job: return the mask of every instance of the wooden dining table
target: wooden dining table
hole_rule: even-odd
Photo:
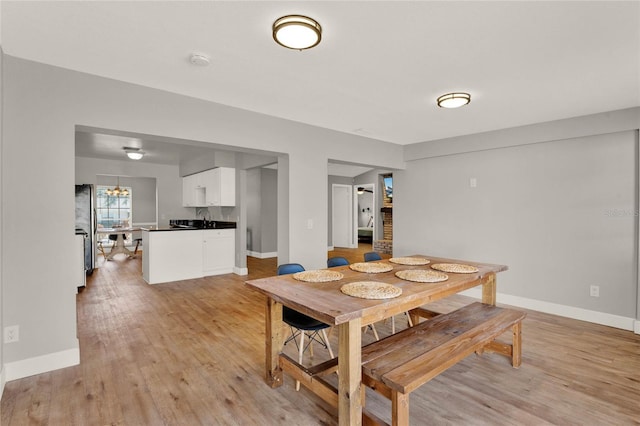
[[[346,266],[330,269],[343,273],[343,278],[338,281],[319,283],[297,281],[291,274],[246,281],[247,286],[267,296],[265,310],[265,356],[266,382],[273,388],[283,385],[283,360],[290,373],[293,368],[300,371],[292,371],[296,379],[307,375],[311,368],[299,366],[282,353],[284,338],[282,322],[282,309],[283,305],[312,317],[338,329],[338,386],[335,395],[321,387],[312,390],[325,400],[337,404],[339,425],[362,425],[362,380],[361,361],[362,327],[407,311],[415,318],[419,308],[423,305],[477,286],[482,286],[482,303],[496,305],[496,273],[507,270],[507,266],[421,255],[413,255],[430,260],[430,264],[419,266],[408,266],[382,261],[393,266],[393,270],[382,273],[364,273],[355,271]],[[395,276],[395,272],[406,269],[428,269],[435,263],[452,263],[476,266],[479,272],[471,273],[448,273],[448,280],[437,283],[422,283],[406,281]],[[379,300],[354,297],[342,293],[340,289],[344,284],[359,281],[375,281],[395,285],[403,291],[398,297]]]

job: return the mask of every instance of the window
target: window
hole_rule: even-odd
[[[121,187],[121,189],[125,189],[130,193],[126,196],[110,196],[106,194],[106,190],[111,187],[107,186],[98,185],[96,193],[96,211],[98,227],[111,228],[115,226],[131,226],[132,208],[131,204],[132,190],[130,187]]]

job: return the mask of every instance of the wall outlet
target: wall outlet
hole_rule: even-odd
[[[472,188],[476,188],[477,186],[477,178],[473,177],[469,179],[469,186]]]
[[[17,342],[19,341],[19,327],[18,325],[14,325],[12,326],[8,326],[4,328],[4,343],[8,343]]]
[[[591,285],[590,288],[590,296],[593,297],[599,297],[599,286],[595,285]]]

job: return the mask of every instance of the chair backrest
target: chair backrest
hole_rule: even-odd
[[[297,263],[291,263],[287,264],[283,264],[279,266],[278,267],[277,271],[277,275],[284,275],[291,274],[304,271],[305,270],[303,266]]]
[[[329,268],[334,267],[340,266],[349,265],[349,263],[347,259],[343,257],[337,256],[338,257],[333,257],[328,259],[327,261],[327,265]]]
[[[364,261],[366,262],[382,260],[381,256],[376,252],[369,252],[364,254]]]

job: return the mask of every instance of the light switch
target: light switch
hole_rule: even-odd
[[[471,177],[469,181],[469,185],[472,189],[473,188],[477,187],[477,180],[474,176],[472,179]]]
[[[312,219],[308,219],[307,222],[307,228],[309,229],[313,229],[313,221]]]

